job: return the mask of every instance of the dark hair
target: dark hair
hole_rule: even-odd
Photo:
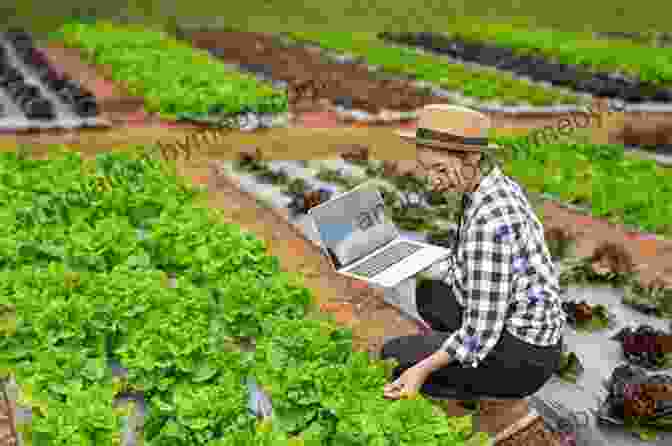
[[[490,150],[486,149],[481,152],[481,158],[479,162],[479,167],[482,177],[487,176],[495,167],[499,167],[500,165],[499,161],[493,153],[492,154]]]

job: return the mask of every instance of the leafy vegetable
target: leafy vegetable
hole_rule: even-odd
[[[563,202],[587,204],[590,213],[599,217],[609,217],[623,224],[635,226],[644,231],[663,233],[668,233],[672,227],[669,223],[672,219],[672,177],[667,170],[658,168],[655,161],[639,159],[625,155],[625,147],[616,145],[597,145],[578,143],[556,143],[540,145],[526,137],[501,137],[496,140],[503,149],[499,155],[506,174],[519,181],[531,191],[544,193],[559,197]]]
[[[273,113],[287,111],[287,98],[285,93],[259,83],[253,77],[234,72],[205,52],[197,50],[172,38],[166,33],[141,27],[123,26],[105,22],[90,23],[68,23],[59,30],[66,45],[83,49],[93,63],[111,66],[113,80],[125,82],[132,94],[141,95],[145,98],[147,110],[171,117],[181,114],[206,115],[212,113],[234,114],[247,111]]]

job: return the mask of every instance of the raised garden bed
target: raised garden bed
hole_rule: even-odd
[[[251,160],[245,152],[235,164],[238,168],[255,176],[258,182],[264,184],[267,177],[277,176],[280,171],[290,176],[281,183],[275,183],[279,192],[292,198],[288,205],[294,218],[305,215],[310,208],[327,200],[336,192],[344,192],[370,179],[365,176],[352,176],[347,174],[344,168],[337,169],[322,165],[317,169],[295,165],[295,172],[302,176],[293,178],[285,167],[274,168],[259,159]],[[408,176],[401,177],[374,178],[380,185],[390,217],[401,230],[416,233],[433,232],[435,237],[442,236],[441,228],[455,215],[457,203],[442,202],[439,206],[430,206],[423,197],[429,193],[427,186],[421,182],[409,180]],[[273,197],[266,197],[272,201]]]
[[[606,217],[616,222],[634,226],[650,232],[669,233],[672,219],[666,197],[672,193],[672,177],[667,170],[658,166],[655,161],[626,156],[624,147],[615,145],[565,144],[558,143],[539,146],[525,137],[515,138],[504,137],[497,140],[502,148],[503,172],[522,183],[530,192],[549,194],[589,212],[596,217]]]
[[[493,67],[503,71],[510,71],[530,78],[536,81],[548,82],[556,86],[567,87],[596,96],[612,98],[634,103],[651,102],[672,103],[672,70],[665,76],[665,64],[653,65],[661,79],[666,79],[664,88],[659,82],[625,78],[612,73],[591,71],[586,67],[581,66],[579,61],[584,61],[581,51],[577,50],[574,58],[565,63],[551,61],[542,54],[535,54],[532,46],[523,54],[519,46],[514,50],[506,46],[506,38],[496,39],[493,44],[488,41],[474,41],[474,34],[461,35],[456,31],[451,35],[432,33],[382,33],[378,36],[387,41],[420,48],[442,54],[458,60]],[[548,44],[542,50],[556,50],[558,35],[554,32],[552,42],[549,33]],[[615,59],[622,54],[622,50],[611,49],[610,55]],[[655,69],[647,66],[645,72]],[[647,59],[640,59],[643,63]]]
[[[57,73],[51,63],[35,45],[31,35],[23,30],[12,30],[0,36],[0,102],[3,106],[0,126],[2,130],[23,130],[27,129],[89,127],[107,125],[106,121],[99,119],[98,104],[93,94],[74,81]]]
[[[615,335],[613,339],[619,341],[622,345],[624,357],[632,364],[641,367],[652,370],[672,368],[672,334],[666,332],[662,330],[657,330],[650,326],[641,325],[634,330],[628,326]]]
[[[649,375],[643,369],[627,365],[616,368],[607,384],[608,395],[598,413],[600,423],[622,426],[635,433],[643,440],[647,441],[656,440],[657,430],[670,431],[670,420],[672,413],[670,402],[672,398],[672,376],[661,374]]]
[[[68,24],[61,28],[60,35],[67,46],[80,48],[91,63],[111,66],[112,79],[126,84],[132,94],[143,96],[147,110],[171,119],[178,118],[216,123],[225,118],[246,112],[265,113],[282,113],[287,111],[287,98],[284,92],[263,84],[251,77],[231,70],[205,52],[194,49],[169,37],[166,33],[141,27],[125,26],[100,22],[93,24]]]

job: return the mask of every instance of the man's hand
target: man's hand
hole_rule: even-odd
[[[429,370],[417,365],[405,370],[398,379],[392,383],[386,385],[384,389],[384,397],[390,399],[411,399],[417,397],[422,386],[429,376]]]

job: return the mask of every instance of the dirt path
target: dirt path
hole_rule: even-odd
[[[415,159],[414,147],[401,141],[390,128],[382,127],[360,128],[320,128],[294,127],[268,130],[251,133],[239,132],[226,132],[224,138],[214,133],[210,144],[192,143],[193,153],[199,153],[217,159],[229,159],[240,151],[241,147],[258,146],[271,159],[325,159],[336,156],[344,151],[344,147],[355,144],[365,144],[370,146],[374,157],[378,159]],[[98,151],[114,149],[129,145],[148,145],[159,141],[166,144],[183,143],[194,134],[198,128],[168,128],[158,126],[146,127],[54,133],[42,133],[19,135],[0,135],[0,146],[5,150],[11,150],[19,144],[29,144],[39,147],[56,144],[66,144],[81,151],[91,148]]]

